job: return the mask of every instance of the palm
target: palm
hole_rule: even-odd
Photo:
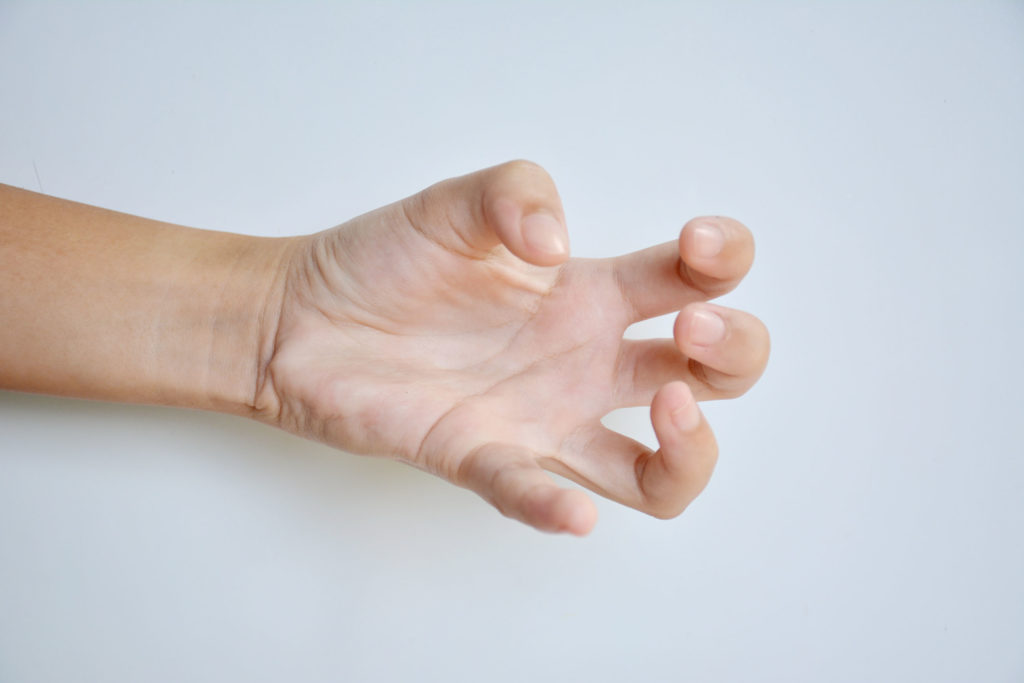
[[[365,229],[358,221],[331,236],[351,263],[431,264],[420,274],[400,270],[318,267],[298,280],[321,279],[313,286],[291,291],[280,323],[285,333],[277,361],[288,364],[290,355],[312,360],[280,380],[279,390],[297,399],[287,420],[297,425],[315,415],[306,428],[335,445],[359,452],[390,454],[436,472],[454,472],[463,454],[486,442],[518,443],[554,457],[613,408],[614,370],[625,321],[621,298],[599,275],[599,262],[575,261],[552,269],[525,264],[500,246],[487,259],[474,259],[444,249],[424,239],[399,215],[387,227],[405,238],[368,241],[352,239]],[[416,287],[402,286],[415,276]],[[365,230],[381,230],[379,221]]]
[[[616,407],[651,401],[655,387],[635,388],[640,358],[664,356],[664,346],[630,347],[621,334],[636,317],[635,307],[625,299],[615,260],[577,260],[533,266],[504,247],[467,205],[430,189],[422,195],[355,219],[342,227],[311,237],[298,251],[290,269],[268,376],[279,408],[274,419],[285,428],[353,452],[392,456],[476,490],[505,512],[542,528],[565,528],[583,533],[593,524],[579,502],[541,476],[541,467],[562,473],[604,494],[663,516],[675,514],[695,492],[671,496],[670,504],[651,504],[651,492],[642,490],[643,465],[655,454],[601,426],[600,418]],[[688,375],[686,361],[673,349],[672,372]],[[713,439],[704,425],[695,439],[713,452]],[[609,449],[626,453],[602,459]]]

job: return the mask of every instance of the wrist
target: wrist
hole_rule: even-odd
[[[206,315],[207,325],[203,333],[209,341],[208,354],[205,360],[206,381],[197,384],[202,390],[192,397],[198,402],[194,407],[257,418],[267,412],[266,385],[267,367],[274,350],[290,258],[296,247],[297,238],[266,238],[219,233],[225,241],[214,251],[219,252],[218,278],[215,285],[217,296],[210,299],[212,308]],[[201,300],[210,295],[199,292],[194,293]]]

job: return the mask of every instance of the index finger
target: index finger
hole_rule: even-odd
[[[674,312],[695,301],[705,301],[722,295],[735,288],[750,269],[754,255],[754,241],[750,230],[740,222],[726,217],[711,216],[692,219],[684,225],[678,240],[611,259],[609,265],[634,322]]]

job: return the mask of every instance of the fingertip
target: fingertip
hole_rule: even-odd
[[[689,356],[694,353],[706,354],[708,350],[726,340],[729,333],[729,326],[726,319],[722,314],[725,310],[715,305],[703,302],[695,302],[688,305],[678,314],[673,327],[673,335],[679,349]]]
[[[640,486],[646,495],[647,512],[661,518],[670,518],[679,515],[708,483],[717,460],[718,451],[714,436],[689,387],[683,382],[669,382],[655,395],[651,409],[651,420],[661,448],[652,456],[641,474]]]
[[[522,502],[521,519],[541,531],[556,533],[566,532],[579,536],[585,535],[591,531],[596,521],[597,511],[592,501],[581,491],[561,488],[553,485],[547,486],[538,486],[526,495]]]
[[[726,241],[726,236],[719,222],[713,219],[704,219],[697,221],[691,221],[681,230],[680,243],[681,250],[685,250],[686,254],[697,259],[711,259],[717,256],[724,248]]]
[[[513,199],[504,197],[493,200],[488,207],[488,217],[501,242],[516,256],[533,265],[546,266],[558,265],[565,261],[569,255],[567,232],[563,221],[545,208],[525,208]]]
[[[712,295],[717,296],[732,288],[749,270],[753,262],[754,250],[753,236],[748,228],[736,220],[722,216],[706,216],[689,220],[681,230],[678,244],[680,259],[680,276],[686,281]]]
[[[585,536],[591,532],[597,522],[597,508],[591,499],[581,491],[575,490],[563,490],[560,503],[561,529],[576,536]]]
[[[516,160],[433,185],[403,204],[405,216],[413,227],[426,234],[434,241],[455,252],[479,256],[502,244],[517,257],[533,265],[550,266],[561,264],[569,257],[568,240],[562,204],[553,180],[543,168],[533,162]]]
[[[690,387],[683,381],[675,381],[665,384],[656,394],[651,405],[652,423],[658,432],[665,432],[667,426],[681,433],[689,433],[694,431],[702,424],[702,414]]]
[[[517,160],[489,169],[483,176],[483,202],[485,217],[506,247],[518,257],[533,265],[552,266],[563,262],[569,257],[569,243],[561,201],[553,181],[545,170],[533,162]]]

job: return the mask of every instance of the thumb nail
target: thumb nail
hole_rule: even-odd
[[[529,215],[522,219],[521,226],[523,240],[529,249],[548,255],[563,255],[567,253],[567,243],[563,235],[563,228],[555,217],[547,213],[540,212]]]

